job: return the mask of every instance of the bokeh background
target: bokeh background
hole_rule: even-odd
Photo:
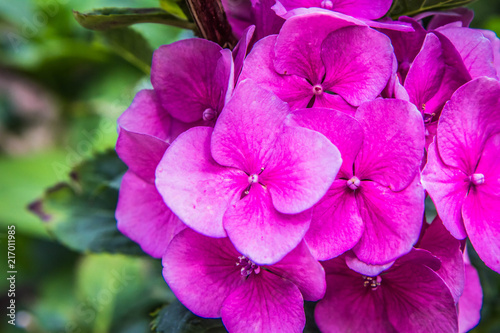
[[[104,154],[114,146],[117,137],[116,119],[128,106],[138,90],[149,87],[150,52],[161,45],[193,36],[190,31],[158,24],[138,24],[131,27],[138,34],[134,40],[144,52],[137,54],[129,53],[122,37],[114,33],[97,32],[84,29],[73,18],[72,10],[85,11],[105,7],[159,7],[159,0],[18,0],[12,1],[0,0],[0,307],[0,332],[90,332],[95,333],[116,332],[123,333],[150,332],[151,321],[162,305],[173,301],[173,296],[161,277],[161,262],[142,256],[128,256],[117,254],[97,254],[72,250],[55,241],[46,227],[40,207],[31,206],[41,217],[28,210],[28,205],[43,197],[46,189],[62,182],[71,181],[70,173],[73,167],[98,153]],[[472,262],[478,268],[484,292],[484,302],[481,322],[474,332],[500,332],[500,276],[484,266],[475,253],[470,252]],[[5,277],[7,269],[7,229],[9,225],[16,225],[16,297],[17,327],[8,326],[6,314],[8,282]],[[494,30],[500,36],[500,0],[480,0],[469,6],[476,12],[472,27]],[[85,218],[85,207],[80,207],[80,213],[61,211],[59,218]],[[103,210],[102,214],[112,219],[112,212]],[[51,193],[61,194],[57,187]],[[110,181],[110,187],[119,187]]]

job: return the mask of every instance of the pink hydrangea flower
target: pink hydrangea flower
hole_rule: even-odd
[[[258,265],[237,251],[228,238],[211,238],[186,229],[174,237],[163,258],[163,274],[167,283],[180,301],[195,314],[204,317],[220,317],[229,332],[239,333],[254,332],[302,332],[305,324],[303,300],[315,301],[323,297],[326,285],[323,267],[310,255],[306,245],[302,242],[280,261],[272,265]]]
[[[500,83],[496,80],[482,77],[474,80],[458,89],[444,108],[438,126],[436,138],[429,148],[428,162],[423,172],[423,184],[436,205],[437,211],[445,226],[456,239],[463,239],[468,236],[472,244],[486,265],[500,273],[500,192],[500,112]]]
[[[313,254],[320,260],[330,259],[352,248],[360,260],[372,264],[382,264],[394,260],[405,253],[409,252],[418,239],[422,223],[424,207],[424,191],[419,178],[419,169],[423,154],[424,143],[423,120],[413,105],[402,100],[378,99],[363,104],[358,108],[354,119],[347,115],[331,110],[306,109],[294,112],[291,117],[291,122],[320,132],[335,144],[341,152],[343,163],[337,177],[327,193],[313,209],[313,216],[310,228],[305,238]]]
[[[323,196],[333,181],[342,161],[337,148],[321,134],[304,128],[284,126],[284,121],[289,111],[288,105],[272,93],[259,87],[251,81],[244,81],[238,85],[231,100],[225,106],[214,128],[196,127],[179,136],[166,152],[156,171],[156,185],[165,202],[181,220],[196,231],[212,237],[229,237],[239,252],[259,264],[271,264],[280,260],[300,242],[309,227],[311,216],[310,208]]]

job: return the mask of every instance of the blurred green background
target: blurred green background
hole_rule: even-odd
[[[158,0],[17,0],[0,2],[0,262],[7,263],[7,226],[16,225],[16,295],[17,329],[7,324],[7,316],[0,319],[0,332],[149,332],[152,315],[161,305],[172,301],[173,297],[161,276],[161,262],[141,256],[85,253],[76,252],[52,240],[41,219],[27,210],[28,204],[43,196],[44,189],[63,181],[70,181],[69,174],[73,167],[97,153],[113,149],[117,137],[115,120],[127,107],[138,90],[149,87],[149,46],[153,49],[179,39],[192,37],[192,32],[159,24],[138,24],[131,27],[137,34],[135,41],[145,52],[139,55],[130,54],[119,35],[85,30],[73,19],[72,10],[85,11],[105,7],[159,7]],[[481,276],[484,292],[483,319],[474,332],[500,332],[500,278],[480,262],[473,252],[472,259]],[[469,6],[477,12],[472,27],[490,29],[500,34],[500,0],[481,0]],[[7,296],[8,283],[1,268],[0,301],[3,316],[9,300]]]

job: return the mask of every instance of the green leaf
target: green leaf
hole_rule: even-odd
[[[106,30],[114,28],[126,27],[138,23],[159,23],[178,27],[191,30],[195,29],[195,25],[192,23],[176,15],[171,14],[160,8],[103,8],[84,13],[73,10],[73,15],[80,25],[88,29],[95,30]]]
[[[119,29],[114,29],[101,32],[107,44],[119,55],[149,75],[151,69],[151,65],[153,50],[145,38],[138,32],[130,28],[121,28]]]
[[[221,333],[226,331],[220,319],[207,319],[196,316],[185,307],[177,300],[175,300],[170,304],[162,308],[152,322],[152,330],[156,333]]]
[[[174,15],[182,19],[187,20],[187,17],[184,12],[180,6],[180,3],[183,3],[183,0],[160,0],[160,4],[161,8],[165,10],[165,11]]]
[[[394,0],[392,6],[387,15],[395,19],[396,19],[400,16],[412,16],[422,12],[427,11],[434,10],[432,11],[449,9],[463,6],[470,3],[474,2],[476,0]]]
[[[114,215],[118,198],[118,184],[123,174],[126,170],[126,166],[119,160],[114,151],[98,154],[95,158],[84,162],[75,168],[71,173],[72,183],[60,183],[47,190],[43,198],[31,204],[29,209],[45,221],[49,232],[61,243],[74,250],[84,252],[100,252],[121,253],[139,255],[143,253],[139,246],[118,231]]]

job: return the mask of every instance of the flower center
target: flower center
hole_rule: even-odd
[[[239,256],[235,266],[241,266],[241,275],[246,277],[250,275],[253,271],[256,275],[260,273],[260,267],[248,259],[247,257],[243,256]]]
[[[484,175],[480,173],[474,173],[470,178],[470,179],[474,185],[480,185],[484,183],[485,179]]]
[[[258,174],[253,174],[249,176],[248,180],[249,184],[253,184],[258,182]]]
[[[211,108],[207,108],[203,113],[203,120],[206,121],[210,121],[215,119],[217,115],[216,111]]]
[[[333,2],[330,0],[323,0],[321,3],[321,7],[327,9],[332,9],[333,7]]]
[[[313,86],[312,90],[313,92],[313,94],[317,95],[321,95],[323,92],[323,88],[320,84],[316,84],[318,85]]]
[[[360,186],[360,179],[355,176],[354,175],[351,179],[347,180],[347,186],[354,191],[355,190]]]
[[[364,280],[363,284],[365,288],[366,287],[370,287],[373,290],[375,290],[381,285],[382,279],[380,276],[373,277],[367,276],[363,276]]]

